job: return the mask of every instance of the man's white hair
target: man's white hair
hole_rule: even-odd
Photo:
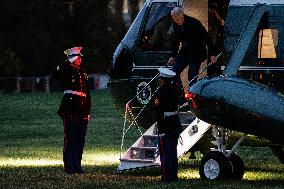
[[[171,11],[171,15],[174,16],[183,15],[184,13],[184,9],[180,7],[176,7]]]

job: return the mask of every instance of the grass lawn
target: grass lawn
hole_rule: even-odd
[[[246,172],[243,180],[239,181],[232,180],[222,181],[212,181],[200,180],[198,172],[198,168],[200,160],[200,154],[196,160],[189,160],[186,155],[180,159],[179,182],[171,184],[164,184],[159,181],[159,171],[151,169],[117,173],[116,169],[119,163],[121,136],[123,124],[123,117],[117,113],[113,105],[109,90],[102,90],[100,91],[92,92],[92,119],[89,124],[86,138],[86,142],[83,157],[83,167],[87,173],[83,175],[65,175],[63,172],[62,155],[63,141],[63,129],[62,122],[56,113],[59,104],[61,100],[62,94],[58,93],[47,94],[41,93],[30,93],[18,95],[4,94],[0,94],[0,188],[6,189],[13,188],[109,188],[190,188],[195,189],[210,188],[234,188],[247,189],[258,188],[265,189],[269,188],[284,189],[284,167],[272,154],[269,148],[263,148],[241,147],[238,152],[245,162],[245,166]],[[128,135],[124,151],[138,138],[138,133],[134,127]]]

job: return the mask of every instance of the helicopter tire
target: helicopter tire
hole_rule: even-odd
[[[237,155],[234,152],[229,158],[230,161],[232,165],[232,174],[231,178],[233,179],[240,180],[243,178],[244,172],[244,163],[242,159]]]
[[[223,179],[227,179],[231,178],[232,174],[232,165],[229,159],[223,153],[216,151],[211,151],[202,158],[200,167],[199,168],[199,173],[201,178],[203,179],[218,180]]]

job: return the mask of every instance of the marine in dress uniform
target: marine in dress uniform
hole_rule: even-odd
[[[157,121],[159,140],[160,159],[161,163],[161,169],[162,175],[161,180],[166,182],[177,181],[178,179],[177,175],[178,169],[177,149],[178,137],[182,130],[181,124],[178,115],[178,107],[180,95],[182,94],[180,90],[175,85],[171,84],[172,79],[176,74],[172,71],[166,68],[159,68],[160,76],[160,87],[157,92],[155,100],[155,105],[157,116]]]
[[[81,163],[87,128],[87,126],[90,116],[91,101],[90,94],[87,84],[88,77],[85,71],[81,65],[81,58],[82,56],[81,51],[82,47],[73,47],[75,48],[68,49],[64,52],[67,56],[67,61],[57,67],[54,77],[59,80],[64,91],[64,94],[59,108],[58,113],[63,120],[64,124],[64,145],[63,154],[64,168],[64,172],[68,174],[83,173]]]

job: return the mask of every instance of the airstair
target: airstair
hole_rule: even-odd
[[[158,124],[154,123],[126,152],[120,159],[120,163],[118,167],[117,171],[129,170],[133,169],[149,167],[160,167],[160,161],[158,145],[158,140],[157,125]],[[178,140],[178,147],[177,145],[178,157],[179,157],[189,151],[192,146],[194,146],[204,134],[209,129],[211,125],[196,118],[194,116],[190,111],[185,112],[179,112],[179,116],[182,124],[183,130]]]

